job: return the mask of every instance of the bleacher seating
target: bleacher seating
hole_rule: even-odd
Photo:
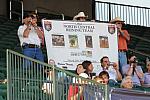
[[[145,39],[146,40],[150,40],[150,36],[149,31],[150,33],[150,28],[149,27],[137,26],[131,25],[127,25],[126,28],[129,32],[129,33],[134,35]],[[147,54],[150,55],[150,51],[149,42],[142,40],[137,38],[131,37],[131,41],[129,43],[129,48],[134,49]]]
[[[7,17],[6,17],[2,15],[0,15],[0,24],[1,24],[7,21],[8,20]]]
[[[141,53],[145,54],[143,55],[137,53],[133,53],[138,57],[139,62],[139,66],[140,64],[145,72],[146,69],[145,65],[146,61],[146,58],[148,57],[149,54],[150,56],[150,49],[149,44],[150,42],[145,41],[148,40],[150,40],[150,35],[149,33],[150,27],[139,26],[133,25],[126,25],[125,28],[126,29],[128,30],[129,34],[131,34],[131,39],[129,43],[128,44],[129,49],[130,49],[141,52]],[[144,55],[148,55],[147,56],[144,56]],[[140,39],[141,38],[143,39]]]
[[[17,29],[19,24],[21,23],[18,22],[9,20],[5,17],[4,16],[0,16],[0,79],[1,81],[5,79],[6,79],[7,75],[6,60],[6,49],[13,49],[17,46],[15,45],[18,44]],[[0,100],[7,100],[7,84],[0,83]]]

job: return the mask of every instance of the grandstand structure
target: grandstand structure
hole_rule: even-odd
[[[149,58],[150,60],[150,45],[149,47],[150,41],[150,13],[150,8],[140,7],[128,5],[115,4],[113,3],[95,1],[93,5],[92,3],[93,9],[93,18],[97,16],[97,15],[101,15],[95,20],[98,22],[103,22],[108,23],[113,17],[114,16],[121,16],[123,20],[124,20],[128,23],[125,27],[129,32],[131,36],[131,40],[129,44],[128,43],[129,51],[135,54],[139,59],[139,63],[143,68],[144,72],[145,70],[146,59]],[[7,95],[13,96],[16,94],[11,95],[9,90],[13,91],[7,88],[7,84],[3,83],[4,80],[8,78],[6,77],[11,74],[13,71],[9,73],[7,73],[7,68],[8,66],[6,60],[8,60],[6,57],[6,49],[10,49],[14,51],[9,51],[13,54],[17,54],[17,57],[21,55],[15,52],[17,52],[21,53],[21,49],[19,41],[17,34],[17,31],[18,27],[21,23],[22,16],[22,12],[20,10],[21,5],[18,5],[18,8],[15,6],[18,9],[14,9],[14,11],[11,11],[11,17],[7,17],[2,15],[0,15],[0,48],[0,82],[1,80],[0,87],[0,100],[7,100]],[[37,8],[37,12],[38,14],[40,19],[45,18],[49,19],[66,20],[71,20],[73,16],[68,16],[55,14],[51,13],[49,9],[44,8],[40,8],[38,9],[43,9],[48,12],[46,13],[40,12]],[[149,97],[150,95],[149,96],[150,89],[146,88],[142,89],[139,88],[135,91],[129,91],[135,96],[138,91],[139,95]],[[11,99],[9,100],[27,100],[26,97],[30,97],[30,99],[28,100],[41,100],[43,99],[31,98],[38,95],[33,94],[31,97],[27,94],[24,95],[27,96],[20,99],[20,97]],[[65,73],[67,73],[69,77],[75,75],[70,74],[69,72],[65,72],[61,69],[57,69],[57,71]],[[47,61],[46,54],[46,49],[44,46],[43,51],[45,55],[45,61]],[[118,9],[125,9],[120,11],[123,11],[129,14],[127,14],[117,13],[121,10]],[[116,89],[116,93],[114,90],[114,95],[118,95],[115,93],[125,94],[122,92],[118,92]],[[114,10],[116,15],[112,15],[112,9]],[[96,11],[96,7],[103,10],[99,11]],[[142,17],[138,18],[137,17],[137,12]],[[42,100],[53,100],[51,99],[46,98]],[[38,63],[39,62],[32,59],[29,60],[34,61]],[[43,66],[47,66],[49,65],[45,65],[42,62]],[[44,98],[44,94],[40,97]],[[114,5],[111,8],[110,5]],[[25,57],[22,54],[21,57]],[[35,91],[33,88],[31,90]],[[25,94],[20,94],[21,96]],[[23,11],[26,12],[30,12],[28,11]],[[108,17],[106,19],[105,15],[106,16]],[[10,84],[9,82],[9,86],[11,87]],[[35,89],[36,88],[38,90],[36,85]],[[105,94],[105,96],[109,96],[107,95]],[[109,98],[105,97],[107,98],[106,100]],[[101,5],[103,6],[98,6]],[[124,10],[127,9],[129,10]],[[132,10],[135,9],[137,10]],[[127,17],[122,17],[125,16]],[[127,20],[129,19],[130,21]],[[140,22],[135,22],[138,21]],[[142,22],[145,21],[147,22]],[[8,62],[11,63],[13,62]],[[9,64],[12,65],[14,64]],[[136,99],[139,100],[141,99]],[[147,100],[149,99],[144,99]]]

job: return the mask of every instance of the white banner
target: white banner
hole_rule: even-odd
[[[75,70],[77,64],[81,63],[85,60],[89,60],[93,63],[94,67],[94,71],[95,73],[99,66],[100,68],[100,59],[104,56],[108,56],[111,62],[118,62],[118,51],[117,34],[116,30],[115,25],[105,23],[87,22],[79,22],[65,21],[47,20],[43,20],[42,22],[43,26],[46,44],[47,50],[48,62],[51,63],[51,61],[55,61],[55,63],[57,66],[62,68],[65,67],[69,70]]]

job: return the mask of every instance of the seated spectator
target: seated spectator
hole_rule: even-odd
[[[109,58],[107,56],[103,56],[105,57],[102,57],[100,61],[101,63],[101,67],[97,70],[96,74],[97,76],[100,72],[105,71],[107,71],[109,75],[110,78],[108,79],[114,80],[116,82],[122,80],[122,75],[120,74],[118,65],[116,63],[110,64]]]
[[[130,76],[126,76],[122,81],[120,87],[123,88],[132,89],[133,87],[132,77]]]
[[[104,81],[103,78],[98,77],[100,76],[95,76],[94,79],[97,83],[104,84],[106,83]]]
[[[99,86],[98,84],[93,85],[89,84],[91,85],[87,84],[85,87],[84,92],[84,99],[87,100],[103,100],[104,99],[103,94],[102,96],[103,91]],[[95,81],[101,84],[106,85],[108,84],[109,76],[109,75],[106,71],[102,71],[99,75],[100,76],[95,76],[94,79]]]
[[[89,79],[92,79],[93,66],[92,62],[87,60],[85,61],[84,62],[83,60],[82,65],[85,70],[84,74],[85,72],[89,77]]]
[[[80,86],[81,84],[85,84],[86,82],[81,79],[79,79],[79,82],[78,82],[79,84],[75,84],[74,85],[73,84],[69,86],[69,90],[68,90],[68,100],[83,100],[83,87],[82,86]],[[86,73],[82,73],[78,75],[85,78],[88,78],[88,75]],[[79,97],[80,99],[78,99]],[[79,84],[80,84],[80,85]]]
[[[143,82],[141,82],[143,78],[143,74],[144,76],[141,66],[138,66],[138,62],[136,56],[132,55],[129,55],[128,58],[129,62],[130,63],[124,66],[123,67],[123,75],[126,76],[131,76],[132,77],[133,85],[136,86],[141,86],[141,83]]]
[[[75,73],[78,75],[85,72],[85,70],[82,65],[83,64],[78,64],[76,69]]]
[[[99,77],[103,79],[103,84],[108,84],[109,80],[109,75],[107,71],[102,71],[101,73],[100,71]]]
[[[89,16],[85,16],[84,12],[79,12],[75,17],[74,15],[73,21],[86,21],[86,18]]]
[[[82,64],[78,64],[75,71],[75,74],[80,75],[82,73],[84,73],[86,69],[83,68]],[[78,81],[76,77],[73,77],[73,83],[78,83]]]
[[[148,62],[147,63],[147,71],[148,72],[144,73],[144,85],[149,85],[150,88],[150,61]]]

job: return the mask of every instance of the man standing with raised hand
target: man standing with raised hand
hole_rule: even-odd
[[[125,24],[124,21],[121,20],[121,18],[117,17],[116,18],[110,21],[110,23],[115,24],[116,24],[118,37],[118,51],[119,65],[119,69],[122,74],[122,66],[126,65],[127,63],[127,57],[126,53],[128,50],[127,43],[130,39],[130,36],[127,30],[122,29],[122,26]]]

